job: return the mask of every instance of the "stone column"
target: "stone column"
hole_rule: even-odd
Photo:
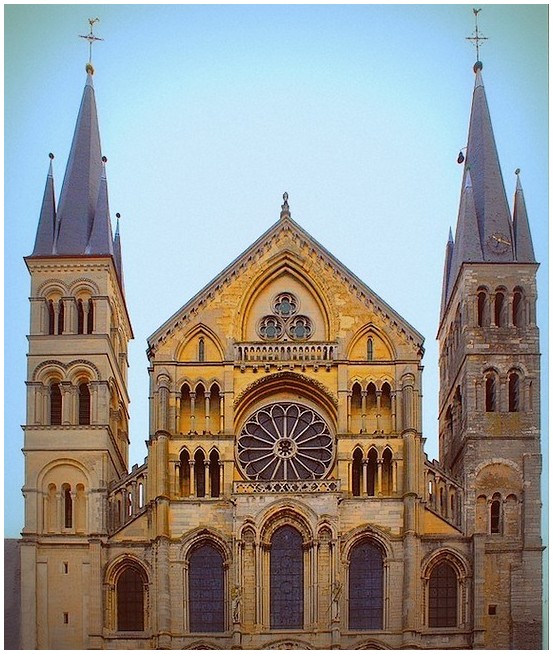
[[[206,433],[210,433],[210,399],[211,393],[207,390],[205,393],[205,431]]]
[[[380,421],[381,417],[381,403],[382,391],[377,389],[376,394],[376,426],[377,432],[381,431]]]
[[[158,538],[156,545],[157,575],[157,649],[171,649],[171,614],[170,591],[169,568],[169,539],[163,536]]]
[[[361,429],[362,433],[366,433],[366,405],[367,391],[362,389],[361,394],[362,401],[361,412]]]
[[[196,431],[195,420],[195,406],[196,392],[192,391],[191,390],[189,394],[190,398],[190,432],[194,432]]]

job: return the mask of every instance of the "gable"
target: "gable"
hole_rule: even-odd
[[[173,359],[180,356],[183,341],[189,340],[191,330],[201,323],[208,325],[222,344],[260,341],[263,318],[275,315],[275,302],[282,293],[290,293],[297,304],[296,315],[307,319],[300,322],[298,329],[305,333],[305,322],[310,329],[310,341],[315,343],[332,342],[341,344],[344,354],[351,349],[352,339],[367,330],[372,325],[374,333],[386,334],[386,339],[377,338],[378,346],[390,353],[397,349],[405,355],[419,357],[422,352],[423,337],[385,302],[297,224],[288,217],[283,217],[211,282],[164,323],[148,340],[150,356],[162,350]],[[293,341],[294,326],[289,319],[275,336],[275,340]],[[269,327],[271,335],[274,331],[272,323]]]

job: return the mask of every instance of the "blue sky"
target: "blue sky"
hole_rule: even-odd
[[[100,17],[94,32],[105,40],[94,47],[95,83],[103,150],[106,155],[112,217],[120,211],[127,300],[135,334],[130,350],[131,464],[143,462],[148,435],[146,338],[278,219],[283,191],[288,191],[292,217],[425,336],[424,433],[429,458],[437,457],[437,331],[444,249],[449,228],[456,225],[462,170],[455,160],[466,139],[473,82],[474,49],[465,39],[475,29],[470,5],[6,5],[5,12],[5,534],[15,538],[23,526],[23,434],[30,281],[22,258],[32,251],[50,153],[54,151],[55,186],[59,194],[85,78],[88,45],[76,35],[88,32],[88,17]],[[516,167],[520,169],[539,268],[539,321],[542,332],[543,370],[547,372],[548,296],[548,132],[547,5],[487,5],[480,14],[480,29],[489,39],[482,48],[483,75],[508,196],[513,199]]]

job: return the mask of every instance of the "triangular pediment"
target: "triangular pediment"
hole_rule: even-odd
[[[381,323],[397,334],[416,352],[422,352],[423,337],[388,304],[300,226],[288,216],[283,216],[227,267],[156,330],[148,339],[149,350],[151,355],[178,331],[182,332],[186,325],[203,321],[203,312],[212,302],[238,280],[242,282],[242,295],[236,298],[236,312],[239,316],[245,311],[248,298],[269,280],[279,276],[298,280],[298,284],[304,284],[312,289],[313,294],[323,298],[321,306],[325,304],[323,297],[327,296],[329,305],[332,301],[332,289],[324,282],[331,279],[334,285],[339,284],[358,302],[365,306],[372,315],[377,315]],[[331,311],[325,320],[331,325],[333,318]],[[241,336],[236,336],[240,330],[237,326],[234,337],[241,341]],[[330,340],[327,334],[318,340]],[[328,327],[327,332],[333,329]]]

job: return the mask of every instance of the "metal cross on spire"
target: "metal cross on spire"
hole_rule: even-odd
[[[480,46],[483,41],[488,40],[488,37],[483,36],[479,30],[478,23],[478,15],[482,9],[475,9],[474,7],[473,11],[475,18],[475,30],[471,37],[466,37],[466,39],[472,42],[476,49],[476,54],[477,64],[480,64],[480,56],[479,54]],[[481,69],[481,64],[479,66]]]
[[[90,74],[94,74],[94,69],[92,65],[92,47],[95,41],[101,41],[105,40],[94,35],[93,31],[93,27],[95,23],[99,22],[100,18],[89,18],[88,20],[90,27],[90,32],[86,35],[79,35],[79,37],[84,39],[89,42],[89,60],[86,69]]]

